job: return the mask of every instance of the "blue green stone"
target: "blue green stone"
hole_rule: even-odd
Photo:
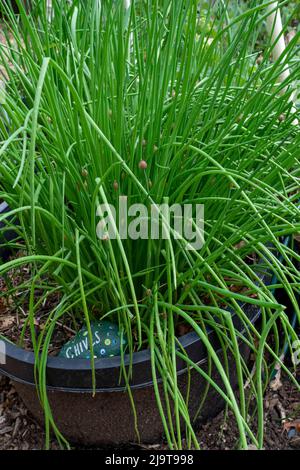
[[[93,341],[94,357],[97,358],[119,356],[121,353],[121,336],[118,325],[115,324],[108,321],[91,322],[92,339]],[[79,358],[84,359],[91,359],[89,340],[87,327],[83,327],[74,337],[63,346],[59,354],[59,357],[63,357],[69,359],[75,359]],[[123,349],[127,344],[127,340],[124,334],[122,339]]]

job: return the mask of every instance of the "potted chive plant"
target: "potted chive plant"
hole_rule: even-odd
[[[299,73],[295,37],[281,58],[272,61],[272,43],[265,43],[263,52],[255,45],[269,13],[262,2],[253,2],[238,16],[223,4],[180,0],[167,2],[53,1],[50,17],[45,2],[33,2],[34,17],[27,14],[19,0],[19,20],[8,12],[10,29],[5,46],[0,47],[0,58],[6,72],[6,98],[1,107],[7,121],[2,121],[0,157],[1,187],[0,198],[8,203],[10,211],[0,216],[1,223],[15,221],[19,239],[9,260],[0,265],[3,289],[1,296],[14,323],[0,335],[6,346],[6,362],[0,370],[14,379],[18,391],[30,410],[45,423],[47,447],[53,431],[63,448],[71,441],[92,444],[158,440],[164,435],[171,449],[181,449],[183,437],[188,448],[199,448],[196,425],[225,405],[235,415],[241,449],[251,444],[263,448],[263,393],[268,382],[268,372],[279,360],[281,340],[297,336],[282,305],[276,299],[273,287],[283,287],[294,304],[300,276],[292,261],[285,238],[299,231],[300,221],[296,200],[299,196],[295,168],[300,137],[291,100],[293,82]],[[120,339],[120,353],[102,358],[93,335],[95,322],[114,326]],[[190,206],[189,229],[202,243],[192,250],[190,237],[178,233],[175,216],[167,220],[162,207]],[[82,333],[90,358],[77,358],[69,352],[63,357],[60,352]],[[167,227],[170,236],[142,236],[154,206],[161,235]],[[135,236],[125,235],[122,215],[114,222],[113,209],[118,213],[124,201],[131,209],[128,222]],[[199,227],[194,221],[196,205],[204,205],[204,224]],[[290,64],[289,75],[279,81],[286,64]],[[115,237],[106,229],[113,226]],[[282,364],[294,382],[293,374]]]

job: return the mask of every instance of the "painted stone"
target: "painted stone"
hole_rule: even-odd
[[[91,325],[94,353],[94,357],[98,358],[118,356],[121,354],[121,337],[118,325],[105,320],[97,322],[92,322]],[[63,346],[59,354],[59,357],[63,357],[69,359],[75,359],[79,358],[84,359],[90,359],[91,356],[89,344],[88,331],[86,327],[83,327],[74,337]],[[122,342],[123,340],[123,347],[127,346],[127,340],[123,334]]]

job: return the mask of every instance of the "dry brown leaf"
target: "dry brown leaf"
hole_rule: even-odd
[[[282,386],[283,385],[281,379],[281,375],[280,370],[276,375],[274,379],[270,384],[270,386],[271,390],[276,391],[278,391]]]
[[[297,33],[298,32],[294,29],[292,30],[288,33],[287,34],[285,40],[286,38],[286,43],[288,44],[293,40]]]
[[[295,419],[297,420],[285,422],[283,425],[283,431],[289,432],[288,431],[293,428],[298,432],[300,433],[300,419]]]
[[[1,329],[6,329],[11,327],[15,322],[15,316],[12,315],[8,313],[4,314],[3,313],[0,317],[0,325]]]
[[[238,250],[244,248],[246,246],[246,242],[243,240],[241,241],[235,245],[233,246],[234,250]]]

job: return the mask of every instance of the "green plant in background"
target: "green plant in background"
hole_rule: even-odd
[[[269,372],[280,359],[282,333],[292,341],[296,334],[283,307],[274,298],[274,287],[284,287],[300,320],[299,306],[296,299],[300,278],[293,261],[300,258],[283,241],[300,230],[299,208],[299,128],[293,124],[290,97],[300,69],[296,46],[299,34],[290,42],[282,61],[271,62],[272,44],[264,44],[263,59],[258,61],[255,44],[265,25],[266,3],[247,1],[247,9],[238,16],[232,15],[231,9],[193,0],[159,1],[135,1],[127,11],[121,1],[53,1],[51,20],[43,1],[34,1],[32,14],[27,14],[20,3],[20,17],[10,16],[10,34],[0,50],[1,60],[7,75],[6,100],[2,107],[0,162],[1,187],[0,198],[6,201],[19,221],[18,231],[26,246],[19,244],[23,255],[0,266],[1,275],[18,266],[30,266],[31,276],[21,287],[30,297],[29,310],[20,341],[26,328],[30,328],[36,361],[37,388],[45,413],[47,444],[52,426],[62,446],[67,444],[53,421],[45,384],[46,363],[50,341],[57,322],[71,321],[76,325],[86,324],[92,351],[90,321],[104,317],[118,324],[128,339],[129,354],[143,347],[150,347],[157,400],[170,449],[180,449],[182,436],[180,421],[184,423],[187,446],[199,448],[192,417],[188,411],[188,398],[182,395],[177,385],[176,364],[178,357],[197,370],[210,387],[216,388],[236,417],[241,449],[253,442],[260,449],[263,445],[263,394],[269,379]],[[131,203],[205,204],[205,244],[199,251],[187,251],[185,240],[98,240],[96,233],[98,204],[108,202],[118,207],[120,194]],[[175,328],[182,322],[197,333],[207,350],[209,362],[215,365],[224,385],[222,391],[210,375],[191,361],[178,345]],[[34,324],[35,315],[43,301],[55,291],[60,297],[49,315],[43,330],[37,334]],[[234,355],[239,382],[237,396],[231,388],[226,362],[229,352]],[[258,330],[245,315],[241,302],[261,308],[261,326]],[[252,371],[242,358],[239,349],[242,342],[249,346],[256,358],[256,366]],[[218,357],[208,337],[208,329],[216,330],[222,348],[222,358]],[[265,285],[259,273],[267,270],[277,277],[276,286]],[[247,382],[257,410],[248,417],[249,403],[245,390]],[[236,331],[230,311],[237,312],[245,332]],[[278,80],[286,63],[290,65],[290,76],[281,84]],[[159,392],[156,380],[161,375],[164,393]],[[91,372],[95,384],[93,354],[91,354]],[[126,372],[129,392],[131,371]],[[292,373],[282,366],[296,384]],[[249,263],[252,257],[262,262]]]

